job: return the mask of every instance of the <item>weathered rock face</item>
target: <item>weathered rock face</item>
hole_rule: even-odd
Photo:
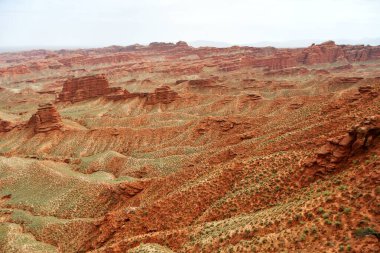
[[[112,89],[109,88],[109,84],[105,76],[106,75],[95,75],[93,76],[88,76],[76,78],[72,78],[65,81],[63,85],[63,88],[60,94],[59,93],[58,101],[63,102],[67,101],[74,102],[82,101],[87,99],[94,98],[106,95],[111,93]]]
[[[339,83],[355,84],[356,83],[364,79],[365,78],[359,77],[338,77],[340,78],[336,78],[335,77],[334,82]]]
[[[345,54],[346,59],[351,62],[364,61],[376,59],[379,59],[380,55],[380,46],[376,46],[372,47],[373,46],[355,45],[356,46],[348,45],[343,45],[345,46],[341,46]]]
[[[156,88],[154,92],[147,95],[146,105],[152,105],[160,103],[164,104],[168,104],[174,101],[179,97],[177,93],[178,92],[173,91],[169,86],[161,86],[163,87]]]
[[[297,65],[297,56],[291,52],[278,52],[268,57],[261,58],[257,58],[255,57],[252,61],[252,66],[255,67],[262,67],[267,69],[268,70],[274,70],[293,67]]]
[[[214,81],[210,79],[196,79],[194,80],[190,80],[188,81],[190,86],[193,87],[209,87],[214,86]]]
[[[304,164],[306,169],[301,182],[310,181],[323,176],[335,170],[340,163],[345,161],[350,157],[360,150],[366,150],[380,134],[380,115],[370,117],[366,118],[360,123],[352,127],[345,135],[334,138],[328,139],[326,144],[321,147],[316,153],[316,156]]]
[[[308,65],[322,63],[330,63],[339,61],[348,62],[365,61],[373,59],[378,59],[380,56],[380,47],[374,47],[361,45],[353,46],[341,45],[337,45],[332,41],[328,41],[318,45],[313,45],[303,50],[299,57],[299,62]],[[347,64],[346,67],[350,67]]]
[[[343,65],[331,68],[331,70],[336,71],[348,70],[353,69],[353,65],[351,64],[346,64],[344,65]]]
[[[247,99],[251,101],[255,101],[263,99],[262,98],[262,96],[257,94],[253,94],[255,93],[251,94],[247,94]]]
[[[264,48],[260,48],[261,52],[255,52],[251,55],[243,57],[243,65],[258,67],[263,67],[269,70],[278,70],[298,66],[302,64],[307,65],[338,62],[351,62],[364,61],[374,59],[379,59],[380,55],[380,47],[373,47],[360,45],[356,46],[336,45],[334,41],[328,41],[318,45],[313,44],[309,47],[302,49],[276,49],[274,48],[269,51],[265,51]],[[343,69],[350,67],[347,63]],[[342,70],[338,68],[337,70]]]
[[[309,47],[304,50],[303,51],[301,55],[301,63],[309,65],[314,64],[323,63],[334,62],[340,60],[344,60],[344,53],[343,49],[335,44],[336,43],[332,41],[328,41],[319,45],[313,45]]]
[[[0,68],[0,76],[10,76],[26,74],[31,72],[29,68],[25,65],[16,65],[18,66],[14,66],[6,68]]]
[[[54,105],[51,103],[47,103],[45,104],[40,104],[38,110],[30,119],[28,123],[28,127],[33,127],[35,133],[42,133],[60,129],[63,127],[63,124],[60,116]]]
[[[289,68],[277,70],[270,70],[265,72],[264,75],[269,76],[273,76],[290,75],[302,75],[310,73],[308,72],[310,71],[306,68],[302,67],[295,67],[293,68]]]
[[[7,132],[12,130],[16,125],[9,121],[4,120],[0,119],[0,132]]]
[[[359,77],[336,77],[338,78],[333,78],[329,83],[329,89],[331,90],[348,87],[359,82],[360,81],[364,79],[365,78]]]

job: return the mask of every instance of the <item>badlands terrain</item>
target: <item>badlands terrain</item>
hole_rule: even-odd
[[[192,48],[184,42],[110,47],[95,49],[49,51],[41,50],[0,54],[0,252],[276,252],[380,252],[380,140],[380,81],[380,46],[338,45],[331,41],[305,48],[288,49],[243,47],[215,48],[208,47]]]

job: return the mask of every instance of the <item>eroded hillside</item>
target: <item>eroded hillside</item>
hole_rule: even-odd
[[[241,47],[219,48],[193,48],[182,42],[93,49],[49,51],[43,50],[0,54],[0,252],[375,252],[379,251],[380,142],[380,47],[340,45],[330,41],[306,48],[288,49]]]

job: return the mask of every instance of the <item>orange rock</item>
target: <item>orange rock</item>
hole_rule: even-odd
[[[146,102],[147,105],[152,105],[160,103],[164,104],[168,104],[174,101],[179,97],[177,93],[174,91],[168,86],[164,86],[156,88],[154,92],[147,95]]]
[[[58,97],[58,101],[63,102],[67,101],[76,102],[81,101],[92,98],[100,97],[111,93],[112,89],[109,88],[109,84],[105,76],[106,75],[95,75],[91,76],[87,76],[76,78],[71,78],[67,80],[63,83],[63,88],[61,92]]]
[[[0,119],[0,132],[7,132],[12,130],[15,126],[16,125],[12,122]]]
[[[47,103],[45,104],[40,104],[38,110],[30,119],[28,123],[28,127],[33,127],[35,133],[42,133],[60,129],[63,127],[63,124],[60,116],[54,105],[51,103]]]

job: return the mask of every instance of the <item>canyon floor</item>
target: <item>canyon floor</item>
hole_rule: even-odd
[[[105,48],[51,51],[41,50],[0,54],[0,252],[257,252],[380,252],[380,141],[380,47],[340,45],[329,42],[304,48],[287,49],[243,47],[217,48],[193,48],[184,43],[153,43],[149,45],[115,46]]]

